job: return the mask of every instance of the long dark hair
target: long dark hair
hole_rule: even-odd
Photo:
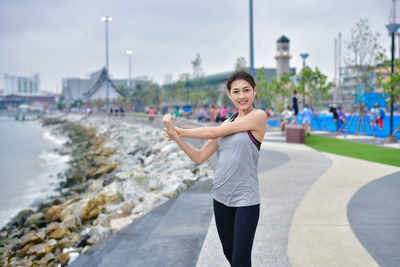
[[[235,71],[228,79],[227,84],[227,88],[229,92],[231,91],[231,87],[232,83],[236,80],[244,80],[248,82],[252,87],[254,91],[254,89],[256,85],[254,78],[250,73],[243,71]],[[255,107],[254,100],[253,102],[253,107]],[[257,96],[255,96],[255,100],[257,100]]]

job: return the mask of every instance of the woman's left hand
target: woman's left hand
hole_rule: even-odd
[[[166,114],[163,119],[162,121],[166,127],[164,129],[168,136],[169,140],[173,139],[174,140],[179,136],[175,129],[175,128],[172,122],[172,116],[170,114]]]

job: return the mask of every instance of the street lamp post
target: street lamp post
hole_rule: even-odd
[[[250,15],[249,13],[250,25],[250,71],[253,76],[255,75],[254,66],[254,61],[253,36],[253,0],[249,0],[249,9]]]
[[[400,24],[390,24],[386,25],[387,30],[388,28],[389,33],[391,36],[391,75],[393,75],[394,71],[394,67],[395,39],[395,35],[400,26]],[[390,134],[388,138],[388,141],[391,141],[395,139],[392,135],[393,133],[393,109],[394,97],[393,92],[394,88],[392,86],[391,91],[391,104],[390,109],[391,107],[390,114]]]
[[[129,74],[128,87],[131,88],[132,88],[132,74],[131,76],[132,72],[132,57],[133,51],[130,49],[129,49],[125,52],[128,54],[129,58]]]
[[[398,32],[397,35],[399,38],[398,37],[399,41],[399,53],[398,58],[400,58],[400,32]]]
[[[105,22],[105,39],[106,57],[106,67],[107,75],[109,78],[109,68],[108,49],[108,22],[113,20],[111,19],[113,18],[106,16],[104,16],[100,18],[102,22]],[[108,110],[109,104],[109,82],[107,78],[106,81],[106,104]]]
[[[306,59],[309,55],[308,53],[301,53],[300,56],[303,60],[303,69],[304,69],[306,65],[305,61]],[[305,89],[304,87],[303,98],[303,107],[305,104]],[[304,85],[305,87],[304,80],[302,80],[303,84],[303,87]]]

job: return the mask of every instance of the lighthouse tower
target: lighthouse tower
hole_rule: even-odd
[[[289,53],[289,42],[290,42],[288,38],[284,36],[281,36],[277,41],[277,55],[274,57],[277,61],[277,71],[276,73],[278,81],[282,75],[289,72],[289,61],[291,57]]]

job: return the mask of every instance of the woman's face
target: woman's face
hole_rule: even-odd
[[[250,83],[245,80],[239,79],[241,80],[236,80],[232,82],[230,93],[227,89],[227,93],[229,97],[230,96],[233,103],[237,108],[239,110],[244,111],[242,112],[249,111],[253,108],[253,104],[255,96],[256,88],[253,88]]]

